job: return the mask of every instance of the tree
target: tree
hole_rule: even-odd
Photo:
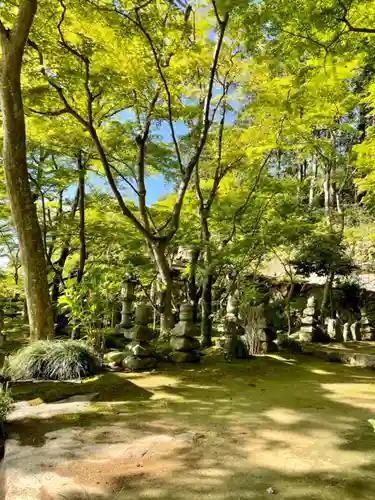
[[[324,319],[326,315],[327,304],[332,291],[332,287],[335,276],[348,276],[355,268],[351,258],[346,253],[345,247],[342,243],[340,236],[330,233],[315,233],[302,244],[296,257],[292,262],[296,269],[297,274],[308,276],[314,273],[318,275],[327,277],[324,289],[320,312],[321,318],[321,323],[324,324]]]
[[[93,143],[110,187],[124,216],[128,218],[146,240],[148,247],[165,287],[164,314],[168,329],[173,321],[171,306],[172,280],[170,267],[166,256],[167,248],[178,230],[182,205],[192,174],[205,146],[216,108],[212,105],[216,74],[229,18],[228,7],[220,9],[213,0],[210,12],[212,19],[208,26],[205,19],[195,26],[189,15],[176,5],[151,1],[128,10],[122,3],[114,6],[109,2],[82,5],[75,2],[66,3],[60,0],[60,10],[51,22],[56,28],[49,41],[44,32],[34,33],[32,46],[36,52],[42,79],[50,88],[45,97],[43,106],[36,109],[30,101],[30,109],[52,118],[68,116],[88,133]],[[145,182],[149,159],[155,150],[151,141],[152,125],[157,119],[165,122],[170,129],[171,145],[161,148],[176,172],[177,192],[172,212],[160,227],[153,227],[147,208]],[[124,147],[131,148],[124,174],[118,168],[124,169],[124,164],[113,157],[108,142],[114,117],[127,108],[135,117],[135,123],[119,127],[119,132],[126,132],[121,141]],[[133,212],[124,198],[117,180],[129,176],[129,170],[134,172],[135,191],[138,199],[139,217]],[[177,137],[176,123],[180,119],[188,124],[189,134],[195,138],[188,150],[183,151]],[[98,24],[93,36],[83,35],[79,21],[86,23],[93,17]],[[194,40],[195,33],[206,34],[211,30],[217,31],[216,43]],[[136,58],[139,64],[133,74],[126,69]],[[45,53],[49,62],[56,61],[56,70],[52,72],[45,62]],[[118,64],[118,53],[122,54],[122,64]],[[108,70],[112,76],[108,80]]]
[[[30,339],[51,338],[53,333],[52,311],[48,293],[47,272],[42,240],[35,207],[32,198],[27,168],[24,112],[21,91],[21,74],[22,60],[29,33],[37,8],[37,0],[21,0],[16,17],[11,28],[7,28],[4,22],[0,21],[0,32],[2,52],[0,89],[0,93],[3,121],[3,159],[6,183],[12,213],[12,217],[19,241],[21,258],[24,275],[24,284],[30,324]]]

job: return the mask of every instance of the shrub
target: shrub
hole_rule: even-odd
[[[284,350],[289,351],[295,353],[301,352],[302,350],[300,345],[297,341],[292,338],[291,338],[286,335],[279,335],[276,342],[281,350]]]
[[[5,422],[7,416],[12,406],[13,402],[13,400],[9,392],[1,392],[0,395],[0,425],[4,422]]]
[[[99,369],[101,365],[101,360],[92,347],[83,342],[69,340],[65,341],[37,341],[22,349],[9,359],[9,373],[12,379],[17,380],[33,379],[56,380],[68,380],[90,376],[96,373]]]

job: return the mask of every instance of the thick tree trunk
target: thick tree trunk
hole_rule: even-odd
[[[52,310],[48,290],[47,272],[41,232],[37,217],[36,208],[33,202],[28,176],[26,154],[25,124],[20,81],[22,60],[24,49],[37,6],[37,0],[21,0],[17,18],[13,30],[7,30],[0,22],[0,30],[2,50],[0,93],[3,121],[3,156],[5,177],[12,215],[19,242],[21,259],[23,267],[25,292],[28,310],[30,327],[30,340],[53,337],[53,327]]]
[[[172,297],[173,283],[169,264],[165,254],[165,249],[163,245],[153,244],[152,247],[152,251],[154,256],[155,262],[162,280],[164,289],[163,294],[162,310],[160,320],[160,331],[162,335],[168,334],[174,325],[174,320],[172,306]]]
[[[326,282],[324,288],[323,295],[320,312],[320,321],[323,326],[325,318],[326,317],[327,305],[330,298],[333,283],[334,277],[334,273],[331,272],[327,277]]]

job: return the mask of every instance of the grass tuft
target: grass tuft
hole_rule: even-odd
[[[9,359],[9,374],[13,380],[26,380],[30,379],[43,380],[68,380],[79,379],[90,376],[98,372],[101,365],[101,361],[99,357],[92,347],[83,342],[67,340],[65,341],[37,341],[24,348],[19,351]]]

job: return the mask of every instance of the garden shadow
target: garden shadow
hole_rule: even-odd
[[[39,423],[39,429],[30,428],[30,421],[18,422],[18,438],[22,443],[22,434],[38,434],[41,443],[52,430],[80,428],[97,446],[97,462],[90,456],[74,455],[55,471],[73,480],[89,491],[94,479],[103,494],[64,494],[66,498],[140,499],[157,498],[163,500],[175,500],[208,498],[214,500],[262,499],[268,497],[267,488],[272,487],[280,498],[291,500],[306,498],[312,500],[375,499],[375,479],[373,473],[375,462],[375,436],[367,421],[375,412],[375,393],[373,372],[305,357],[288,355],[261,358],[249,361],[228,363],[211,359],[199,366],[171,367],[149,374],[121,375],[146,392],[149,397],[137,400],[121,400],[120,395],[94,406],[97,410],[79,416],[79,423],[73,418],[53,418]],[[123,441],[128,446],[141,437],[164,434],[176,436],[192,431],[202,437],[183,448],[166,450],[164,454],[153,454],[151,449],[143,456],[118,456],[115,461],[104,458],[106,446]]]

